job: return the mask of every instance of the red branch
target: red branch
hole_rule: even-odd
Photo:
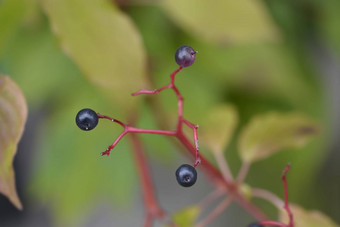
[[[108,146],[108,147],[105,151],[100,154],[109,156],[111,151],[118,143],[127,133],[137,133],[156,134],[166,135],[175,136],[176,134],[176,132],[172,131],[162,130],[144,129],[136,128],[129,126],[119,121],[108,116],[102,115],[99,113],[97,113],[98,118],[103,119],[107,119],[115,123],[117,123],[121,125],[124,129],[124,130],[116,139],[112,145]]]
[[[139,176],[144,202],[146,213],[145,221],[143,227],[151,227],[155,218],[165,221],[169,221],[164,211],[161,209],[155,196],[156,194],[153,185],[146,157],[142,148],[142,145],[140,140],[136,134],[130,134],[130,138],[132,142],[134,158],[136,162],[138,176]],[[173,227],[176,227],[176,225],[172,223],[168,223]]]
[[[102,115],[98,113],[98,117],[102,119],[107,119],[122,126],[124,130],[114,142],[114,143],[107,148],[106,151],[102,152],[102,155],[109,155],[111,150],[115,147],[122,137],[128,133],[144,133],[174,136],[180,141],[195,158],[194,168],[201,162],[203,169],[209,177],[210,180],[214,183],[216,187],[224,189],[246,210],[258,220],[263,220],[267,219],[265,214],[261,211],[253,204],[238,192],[237,186],[232,182],[225,180],[221,174],[209,161],[199,154],[198,141],[198,136],[197,132],[198,126],[191,123],[183,117],[183,100],[184,100],[175,84],[175,75],[183,69],[180,67],[170,75],[171,83],[160,88],[152,91],[142,89],[142,90],[132,94],[134,96],[142,94],[156,94],[163,90],[170,88],[175,92],[178,100],[178,119],[177,126],[175,131],[162,130],[142,129],[132,127],[110,117]],[[193,130],[194,146],[184,134],[182,129],[183,123]],[[146,224],[153,221],[148,213],[146,220]],[[143,186],[147,194],[154,192],[149,190],[147,186]],[[145,169],[144,168],[140,171],[143,173]],[[154,201],[149,203],[154,204]],[[142,175],[148,175],[147,173]]]
[[[139,91],[132,94],[134,96],[136,96],[142,94],[156,94],[165,89],[170,88],[174,91],[177,97],[178,101],[178,119],[176,131],[176,135],[177,137],[181,137],[183,133],[182,128],[183,124],[185,124],[190,127],[193,131],[194,136],[195,152],[195,162],[193,166],[196,167],[201,161],[199,153],[198,140],[197,130],[198,126],[191,123],[185,119],[184,120],[183,113],[183,100],[184,100],[181,94],[175,84],[175,77],[177,73],[181,71],[184,67],[180,67],[174,71],[170,76],[171,81],[170,84],[164,86],[158,89],[150,91],[148,90],[143,89]]]

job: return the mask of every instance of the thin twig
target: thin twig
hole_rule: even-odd
[[[284,204],[284,208],[286,211],[289,217],[289,222],[288,227],[294,227],[294,224],[293,215],[291,211],[289,206],[288,195],[288,188],[287,184],[286,175],[290,168],[290,164],[287,164],[286,168],[284,170],[282,175],[282,179],[284,186],[284,198],[285,196]]]
[[[236,179],[236,181],[238,184],[242,184],[244,181],[247,175],[251,164],[248,162],[243,162],[240,170]]]
[[[225,192],[224,191],[220,189],[217,189],[213,191],[209,194],[202,200],[199,202],[198,206],[202,208],[200,209],[204,209],[208,206],[215,200],[221,196],[225,194]]]
[[[231,203],[233,201],[233,197],[231,196],[227,196],[227,198],[222,201],[208,216],[197,224],[196,227],[204,227],[211,223],[214,219],[220,215]]]
[[[271,192],[263,189],[253,188],[252,191],[252,196],[255,197],[261,198],[266,200],[270,202],[276,207],[281,210],[284,205],[284,201],[282,200],[277,196]]]
[[[223,154],[223,152],[216,150],[212,152],[219,168],[225,180],[230,182],[234,181],[233,176],[230,169],[228,164]]]
[[[194,142],[196,150],[195,153],[195,161],[193,166],[196,167],[201,161],[199,152],[198,141],[197,130],[198,126],[193,124],[186,120],[183,116],[183,102],[184,100],[180,92],[176,86],[175,83],[175,76],[184,68],[181,66],[173,72],[170,76],[171,81],[170,84],[164,86],[158,89],[154,90],[147,90],[143,89],[137,92],[131,94],[135,96],[143,94],[156,94],[163,90],[170,88],[173,90],[176,95],[178,102],[178,119],[176,131],[176,136],[178,137],[182,137],[183,135],[183,128],[182,130],[183,124],[189,125],[188,126],[193,130],[194,138]]]
[[[288,189],[287,184],[286,175],[290,168],[290,164],[287,164],[287,165],[284,170],[282,175],[282,179],[284,186],[284,198],[285,196],[284,202],[284,206],[283,206],[287,213],[289,217],[289,221],[288,225],[283,223],[269,220],[267,221],[262,221],[258,224],[265,225],[272,225],[282,227],[294,227],[294,224],[293,215],[290,209],[288,199]],[[263,191],[262,194],[263,196]],[[268,194],[267,195],[268,197]]]

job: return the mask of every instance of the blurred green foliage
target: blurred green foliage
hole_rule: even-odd
[[[265,188],[282,195],[282,187],[278,177],[287,162],[293,163],[290,176],[291,200],[308,207],[317,207],[324,197],[317,196],[312,186],[322,161],[328,155],[325,150],[329,124],[325,110],[324,92],[316,70],[309,60],[307,43],[311,37],[323,37],[324,41],[340,53],[339,11],[340,5],[338,0],[320,1],[285,1],[273,0],[252,2],[246,9],[234,1],[219,1],[219,7],[212,7],[211,1],[196,0],[197,5],[183,4],[168,0],[160,5],[152,1],[147,6],[136,1],[119,1],[125,3],[120,6],[111,1],[76,1],[62,0],[31,1],[1,0],[0,5],[0,72],[11,76],[22,89],[27,99],[31,113],[42,110],[48,114],[41,119],[39,131],[34,133],[39,139],[36,150],[35,171],[29,192],[39,201],[51,204],[55,219],[59,223],[73,223],[79,214],[89,212],[92,205],[99,201],[126,202],[136,190],[136,179],[128,139],[124,138],[114,150],[110,157],[100,157],[100,153],[118,136],[122,129],[118,125],[102,122],[96,130],[84,133],[77,129],[74,120],[77,111],[86,107],[124,121],[135,114],[139,116],[138,126],[149,128],[159,127],[155,119],[168,119],[170,124],[175,118],[177,109],[175,96],[171,92],[165,91],[153,98],[160,111],[155,112],[142,97],[130,97],[130,92],[143,88],[156,88],[169,83],[169,74],[177,68],[173,55],[179,45],[188,44],[198,51],[197,60],[192,67],[184,69],[178,76],[176,82],[185,99],[184,114],[191,122],[200,124],[214,107],[226,103],[232,104],[239,114],[239,126],[236,132],[251,120],[252,116],[274,110],[283,112],[298,111],[317,120],[322,126],[322,135],[300,152],[289,150],[257,163],[251,168],[248,185]],[[174,147],[169,141],[159,136],[147,135],[142,137],[150,154],[165,162],[175,158]],[[241,161],[237,153],[235,137],[228,148],[226,155],[234,173],[238,171]]]

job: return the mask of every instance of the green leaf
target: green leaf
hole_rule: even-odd
[[[27,29],[21,29],[15,39],[12,39],[2,60],[1,64],[6,71],[18,84],[24,93],[29,106],[32,108],[46,104],[48,98],[59,96],[65,93],[66,90],[71,87],[75,90],[75,83],[77,88],[83,83],[84,79],[78,69],[69,58],[66,57],[55,43],[54,38],[47,26],[33,32]]]
[[[327,1],[323,1],[317,2],[318,6],[323,14],[324,16],[322,20],[320,20],[321,25],[320,26],[322,34],[324,34],[327,38],[327,40],[334,49],[336,49],[338,54],[340,53],[340,32],[338,28],[339,26],[340,15],[339,15],[338,11],[340,8],[340,2],[336,0],[329,0]]]
[[[214,152],[222,152],[229,142],[232,136],[237,125],[238,120],[238,116],[236,111],[234,107],[230,105],[221,105],[209,110],[208,115],[204,118],[200,128],[200,140],[210,148]]]
[[[6,47],[7,42],[19,27],[22,21],[23,21],[24,15],[26,11],[27,5],[27,0],[2,0],[4,1],[0,1],[0,22],[1,20],[0,27],[0,55],[1,55],[4,47]]]
[[[256,42],[262,40],[271,40],[277,36],[276,30],[266,9],[261,1],[252,1],[242,0],[238,1],[226,0],[216,0],[212,2],[208,0],[189,0],[185,1],[177,0],[163,0],[163,6],[165,10],[178,26],[198,38],[220,43],[237,42]]]
[[[17,150],[17,145],[22,135],[27,117],[27,108],[25,99],[19,87],[7,76],[0,75],[0,149],[0,193],[4,194],[18,209],[22,209],[22,205],[16,191],[15,184],[15,179],[13,167],[13,160]]]
[[[291,205],[290,207],[294,217],[294,223],[296,227],[322,227],[320,226],[329,227],[339,227],[340,225],[337,224],[327,216],[319,211],[315,210],[311,211],[307,211],[301,207],[297,205]],[[284,223],[288,223],[288,216],[286,210],[282,209],[280,211],[280,221]]]
[[[272,112],[254,117],[250,122],[243,130],[240,135],[238,143],[238,150],[243,161],[246,162],[254,162],[265,158],[279,151],[284,148],[297,147],[302,147],[320,130],[314,121],[303,115],[296,113],[280,113]]]
[[[109,157],[100,155],[119,135],[123,130],[122,126],[101,118],[96,128],[90,131],[82,131],[75,125],[75,116],[80,109],[87,107],[106,115],[116,118],[115,114],[121,110],[117,107],[110,105],[109,101],[102,97],[96,88],[89,84],[80,83],[72,92],[64,89],[65,97],[60,99],[48,117],[48,121],[43,123],[44,128],[42,132],[42,143],[37,149],[37,155],[41,161],[36,163],[34,176],[31,182],[30,192],[40,201],[47,202],[51,207],[54,220],[57,226],[82,226],[76,223],[81,215],[85,215],[101,202],[109,205],[118,203],[124,209],[124,204],[128,203],[135,188],[134,184],[137,182],[135,175],[134,162],[129,149],[128,135],[124,137],[114,149]]]
[[[200,207],[198,206],[191,206],[177,212],[173,217],[173,220],[175,224],[181,227],[193,227],[197,218],[199,215],[201,211]]]
[[[117,103],[126,108],[132,107],[137,99],[132,99],[130,95],[133,92],[145,87],[144,77],[146,72],[145,53],[141,37],[131,20],[118,9],[114,7],[112,1],[104,0],[100,1],[84,0],[47,0],[42,2],[50,21],[53,30],[59,38],[64,51],[70,56],[89,80],[94,84],[100,87],[102,91],[107,92],[108,97],[112,97]]]

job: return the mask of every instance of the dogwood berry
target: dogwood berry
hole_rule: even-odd
[[[176,173],[176,177],[177,181],[181,186],[186,187],[190,187],[195,184],[195,183],[197,179],[197,173],[196,169],[192,166],[187,164],[183,164],[177,169]]]
[[[79,128],[83,130],[88,131],[93,129],[97,126],[98,122],[98,116],[96,112],[91,109],[86,108],[81,110],[80,110],[76,116],[76,123]]]
[[[182,45],[182,46],[178,48],[175,54],[175,60],[178,65],[182,67],[186,67],[190,66],[194,63],[196,55],[197,52],[191,47],[186,45]]]

